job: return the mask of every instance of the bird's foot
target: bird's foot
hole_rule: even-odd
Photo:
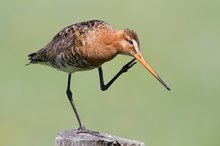
[[[123,73],[128,71],[128,69],[129,69],[138,62],[135,62],[136,59],[135,58],[133,59],[122,67],[120,71],[123,72]]]
[[[77,129],[79,130],[75,133],[79,134],[82,133],[88,134],[99,137],[103,138],[103,136],[98,132],[86,129],[85,127],[81,127]]]

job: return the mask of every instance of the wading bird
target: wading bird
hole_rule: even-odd
[[[81,120],[75,105],[73,101],[72,94],[70,89],[71,77],[72,73],[79,71],[92,70],[90,69],[98,68],[100,83],[101,90],[107,90],[118,77],[132,67],[136,63],[135,60],[136,59],[163,85],[166,89],[171,90],[165,83],[158,75],[148,64],[143,57],[140,52],[140,46],[137,34],[133,30],[129,29],[119,30],[114,30],[112,26],[100,20],[92,20],[89,21],[78,23],[71,25],[65,28],[56,34],[50,43],[43,48],[36,52],[31,54],[28,56],[30,61],[29,64],[40,64],[47,65],[68,73],[68,80],[66,93],[70,103],[74,111],[78,121],[79,125],[79,130],[83,131],[87,131]],[[119,54],[123,54],[135,57],[131,61],[124,65],[118,73],[106,84],[104,83],[102,67],[102,64],[106,62],[111,60]]]

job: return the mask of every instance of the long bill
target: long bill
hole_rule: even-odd
[[[159,76],[149,65],[145,60],[141,54],[139,53],[135,54],[134,56],[140,63],[144,65],[144,67],[158,80],[167,90],[171,90],[170,89],[166,84]]]

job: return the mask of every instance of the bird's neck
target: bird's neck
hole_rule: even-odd
[[[102,32],[102,34],[97,34],[96,39],[93,43],[95,48],[90,47],[90,49],[86,50],[90,52],[88,58],[90,63],[91,61],[93,65],[93,66],[97,66],[97,67],[104,63],[113,59],[118,54],[123,54],[121,50],[123,50],[120,48],[124,47],[121,45],[120,39],[121,41],[123,31],[105,31],[107,32]],[[87,53],[86,55],[88,55]]]

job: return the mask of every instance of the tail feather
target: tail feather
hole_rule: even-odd
[[[44,61],[37,56],[39,56],[37,52],[33,53],[32,53],[28,55],[29,58],[27,59],[31,61],[26,65],[28,65],[34,63],[42,62]]]

